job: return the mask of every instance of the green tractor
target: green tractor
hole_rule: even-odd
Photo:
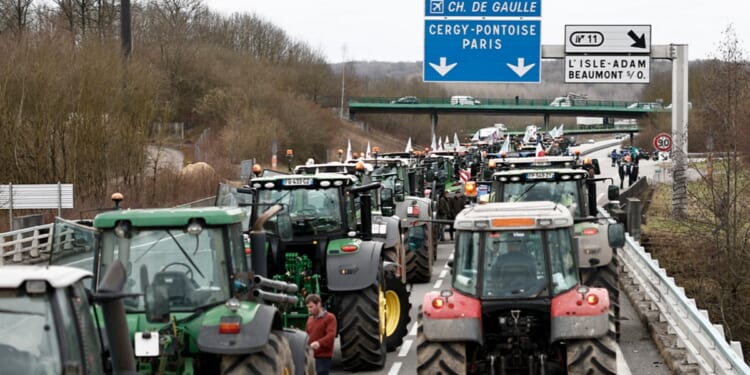
[[[207,207],[201,208],[141,209],[115,210],[96,215],[91,230],[73,223],[58,223],[72,230],[71,241],[56,240],[52,258],[58,264],[68,264],[92,268],[96,282],[117,262],[124,264],[127,277],[124,293],[132,294],[123,300],[130,337],[133,341],[138,372],[148,374],[190,374],[211,373],[234,374],[311,374],[315,373],[313,353],[307,346],[307,334],[303,331],[284,328],[282,312],[274,304],[281,306],[297,304],[296,286],[267,279],[249,270],[242,224],[248,215],[244,209],[236,207]],[[254,232],[249,235],[252,242],[260,243],[264,241],[262,232]],[[277,207],[265,214],[263,220],[281,208]],[[92,254],[82,249],[94,250]]]
[[[406,285],[398,276],[397,266],[384,257],[383,242],[375,240],[374,234],[386,234],[387,227],[374,222],[372,216],[372,191],[381,188],[380,182],[362,185],[356,176],[337,173],[316,173],[253,178],[245,192],[254,196],[254,217],[268,206],[279,204],[284,208],[262,226],[267,235],[268,274],[277,280],[298,284],[298,295],[303,299],[309,292],[321,295],[325,307],[337,316],[343,368],[352,371],[376,370],[384,367],[387,350],[395,350],[403,341],[410,318],[409,314],[410,304]],[[304,327],[308,314],[303,303],[285,311],[287,326]],[[253,246],[252,253],[264,252]],[[253,262],[255,270],[264,266]]]

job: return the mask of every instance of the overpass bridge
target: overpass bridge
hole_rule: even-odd
[[[572,99],[561,105],[551,105],[554,99],[496,98],[476,98],[480,103],[471,105],[463,105],[451,104],[450,98],[415,98],[413,103],[405,103],[393,98],[377,97],[350,97],[348,101],[349,111],[349,117],[354,120],[357,114],[396,114],[429,115],[432,119],[432,130],[434,135],[437,131],[438,118],[440,114],[484,115],[542,116],[544,121],[543,129],[549,129],[550,116],[560,116],[567,117],[584,116],[629,119],[640,119],[656,113],[670,113],[670,109],[656,108],[633,101],[600,100],[582,99]],[[622,125],[602,124],[598,126],[592,126],[576,129],[565,129],[566,134],[632,133],[638,131],[637,125]]]

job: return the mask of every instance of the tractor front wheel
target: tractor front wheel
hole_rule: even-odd
[[[616,362],[616,341],[611,333],[600,338],[592,339],[570,341],[567,345],[567,368],[569,374],[611,374],[613,375],[617,373]]]
[[[223,356],[221,360],[221,375],[245,375],[254,374],[293,375],[295,371],[290,345],[288,339],[282,332],[276,331],[271,331],[268,341],[261,351],[243,356]]]
[[[463,375],[467,374],[467,363],[466,344],[462,342],[432,342],[428,341],[424,333],[422,322],[422,314],[420,311],[418,324],[417,345],[417,374],[422,375],[440,374],[451,375]]]

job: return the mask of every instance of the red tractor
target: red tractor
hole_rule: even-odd
[[[607,289],[583,286],[580,281],[577,262],[577,245],[574,235],[574,221],[568,209],[558,203],[542,201],[538,202],[494,203],[473,206],[462,211],[454,222],[457,234],[452,270],[451,289],[428,293],[424,297],[419,319],[417,359],[419,374],[616,374],[616,345],[613,323],[609,320],[610,305]],[[622,225],[611,225],[608,234],[613,247],[625,239]]]

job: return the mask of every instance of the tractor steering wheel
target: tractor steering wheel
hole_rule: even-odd
[[[175,266],[179,266],[183,267],[188,270],[184,274],[191,280],[193,280],[193,270],[188,264],[181,262],[173,262],[166,265],[161,268],[160,272],[164,272],[165,271],[170,267]]]

